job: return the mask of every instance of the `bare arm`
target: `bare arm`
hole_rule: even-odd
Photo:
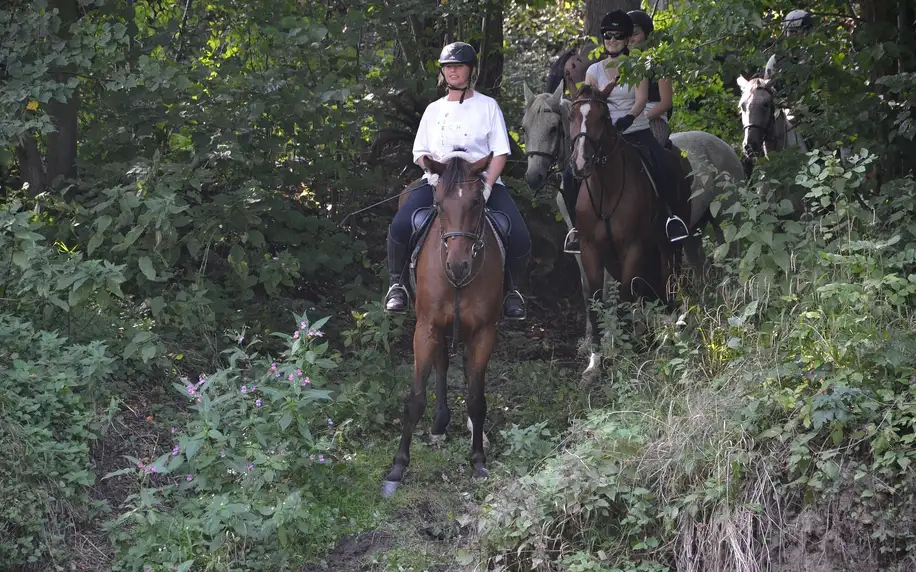
[[[636,90],[635,98],[635,102],[632,108],[630,109],[629,114],[636,118],[644,111],[648,98],[648,80],[644,79],[640,83]]]
[[[648,112],[647,117],[651,120],[662,116],[672,107],[673,93],[671,82],[663,79],[658,81],[658,85],[660,97],[660,101]]]
[[[487,176],[486,183],[488,187],[492,187],[500,177],[507,163],[508,155],[499,155],[492,158],[487,169]]]

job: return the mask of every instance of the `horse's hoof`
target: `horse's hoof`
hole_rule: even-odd
[[[481,480],[489,478],[489,472],[484,466],[478,466],[480,467],[475,467],[475,471],[474,475],[475,479],[481,479]]]
[[[391,498],[399,487],[400,482],[396,481],[384,481],[381,488],[381,496],[384,498]]]
[[[436,447],[441,447],[445,443],[446,439],[446,433],[440,434],[436,434],[430,433],[430,444]]]

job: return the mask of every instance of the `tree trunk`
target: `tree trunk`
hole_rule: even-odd
[[[617,9],[622,10],[626,12],[640,8],[640,0],[586,0],[584,23],[584,33],[589,36],[599,37],[600,22],[607,13]]]
[[[482,92],[492,97],[499,97],[503,71],[504,57],[502,50],[504,37],[503,30],[503,11],[500,3],[491,0],[485,3],[482,17],[483,21],[483,37],[481,42],[478,86]]]
[[[52,100],[49,107],[49,112],[56,130],[48,134],[46,140],[46,157],[42,158],[36,137],[30,136],[23,140],[17,149],[17,156],[23,181],[29,183],[29,194],[34,196],[42,192],[59,176],[71,177],[75,175],[77,153],[79,96],[76,87],[70,97],[64,102]],[[76,0],[54,0],[52,6],[57,9],[61,20],[59,36],[64,42],[71,38],[70,28],[79,18],[79,8]],[[57,83],[66,83],[74,77],[74,68],[51,68],[51,76]]]

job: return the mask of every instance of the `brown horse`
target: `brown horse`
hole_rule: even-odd
[[[406,400],[402,420],[402,435],[394,463],[383,484],[382,495],[388,498],[397,490],[409,462],[409,451],[415,427],[422,417],[426,406],[426,383],[433,367],[436,372],[437,411],[431,431],[434,438],[443,438],[451,418],[447,400],[446,375],[449,363],[446,333],[452,332],[454,342],[459,337],[465,341],[464,371],[469,393],[467,401],[469,423],[472,435],[471,462],[477,477],[487,476],[483,429],[486,413],[485,374],[494,344],[503,301],[503,264],[500,247],[486,214],[483,182],[480,177],[492,158],[492,154],[471,164],[460,154],[440,163],[427,156],[423,159],[428,169],[440,177],[434,189],[434,206],[437,214],[420,251],[416,267],[414,357],[415,361],[413,386]]]
[[[593,57],[593,53],[599,46],[589,40],[577,47],[570,48],[561,54],[551,67],[546,82],[546,93],[553,93],[561,83],[563,87],[563,93],[572,97],[576,92],[580,83],[584,82],[587,69],[590,65],[607,57],[607,53],[603,50]]]
[[[641,298],[658,299],[670,304],[669,286],[675,272],[678,246],[668,241],[664,228],[665,218],[663,205],[643,167],[640,152],[623,138],[611,122],[606,98],[614,86],[613,81],[603,91],[587,84],[578,90],[570,111],[571,163],[575,177],[581,181],[576,207],[581,252],[580,257],[585,276],[584,293],[587,304],[589,299],[602,295],[605,269],[620,283],[619,293],[621,301],[633,301]],[[678,155],[668,152],[665,157],[669,160],[666,171],[677,178],[678,215],[685,220],[690,187]],[[600,363],[597,346],[600,341],[596,313],[587,307],[586,335],[590,348],[589,364],[582,377],[592,379],[597,376]]]

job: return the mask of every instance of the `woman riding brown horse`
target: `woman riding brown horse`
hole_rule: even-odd
[[[472,435],[471,460],[476,476],[487,476],[483,429],[486,413],[485,374],[495,340],[503,303],[503,270],[502,251],[486,214],[485,182],[480,178],[493,156],[493,152],[472,164],[459,155],[440,163],[425,155],[424,165],[439,178],[434,189],[434,205],[437,215],[431,225],[416,264],[416,324],[414,336],[414,382],[406,401],[402,421],[402,434],[398,452],[382,487],[383,496],[391,496],[399,485],[410,460],[409,451],[415,427],[423,415],[426,405],[426,383],[433,367],[436,371],[437,412],[431,430],[433,437],[443,437],[450,421],[446,390],[446,375],[449,363],[446,333],[465,340],[465,376],[469,391],[467,403]]]
[[[631,301],[644,297],[670,302],[669,285],[675,270],[678,246],[666,238],[664,208],[650,178],[645,171],[640,154],[636,147],[626,142],[610,120],[607,98],[614,86],[613,82],[601,90],[586,84],[580,89],[571,105],[570,136],[572,143],[571,165],[576,178],[582,180],[575,208],[579,224],[580,256],[587,283],[583,284],[587,306],[590,298],[602,295],[605,268],[620,284],[620,301]],[[591,352],[589,365],[583,375],[587,380],[598,374],[599,357],[596,352],[600,339],[597,327],[597,313],[588,308],[587,312],[586,333]],[[685,212],[689,193],[689,185],[677,156],[673,153],[666,153],[669,163],[663,171],[675,178],[678,202],[681,212]]]

